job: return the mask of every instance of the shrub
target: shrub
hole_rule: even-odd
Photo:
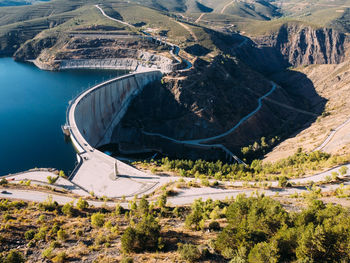
[[[46,249],[42,252],[42,257],[49,259],[51,259],[53,256],[52,251],[53,253],[53,249],[54,248],[50,247]]]
[[[52,241],[50,245],[50,247],[54,249],[57,248],[61,247],[61,243],[57,241]]]
[[[119,204],[116,205],[115,213],[118,215],[120,215],[124,213],[125,211],[125,209]]]
[[[4,263],[24,263],[25,261],[23,254],[20,252],[15,250],[11,250],[7,255],[4,260]]]
[[[81,198],[79,198],[77,202],[77,208],[80,210],[84,210],[88,208],[89,207],[89,203],[85,200],[84,200]]]
[[[340,167],[339,171],[342,176],[343,176],[347,173],[348,169],[349,168],[345,166],[341,166],[343,167]]]
[[[283,176],[280,176],[278,179],[278,183],[279,187],[286,187],[288,185],[288,181],[287,177]]]
[[[60,177],[67,178],[67,177],[62,169],[61,171],[60,169],[59,176]]]
[[[155,250],[162,246],[162,239],[160,239],[160,227],[157,221],[150,215],[143,217],[142,221],[137,224],[135,228],[129,226],[124,233],[121,238],[122,248],[124,252],[133,252],[131,251],[137,252],[145,250]]]
[[[119,262],[122,263],[133,263],[134,262],[132,258],[128,257],[123,257],[121,261]]]
[[[35,234],[34,239],[38,241],[41,240],[45,240],[47,233],[47,227],[41,227],[38,232],[38,233]]]
[[[149,204],[146,198],[143,196],[139,203],[139,207],[138,207],[141,214],[148,214],[149,210]]]
[[[65,262],[66,258],[67,260],[67,255],[64,251],[62,252],[57,253],[57,255],[51,260],[54,262],[61,263]]]
[[[251,263],[277,263],[278,261],[278,251],[277,244],[275,243],[270,243],[263,242],[256,244],[250,252],[248,258],[248,262]]]
[[[58,229],[57,235],[57,239],[62,241],[66,240],[66,239],[68,236],[66,232],[62,229],[60,229],[59,231]]]
[[[3,177],[0,181],[0,185],[7,185],[8,183],[8,181],[4,178]]]
[[[47,176],[47,180],[49,184],[55,184],[59,177],[59,176],[54,177],[52,176]]]
[[[39,209],[46,211],[53,211],[57,209],[58,208],[58,204],[57,202],[52,200],[52,196],[49,196],[47,200],[46,201],[39,204]]]
[[[33,239],[36,233],[34,230],[29,230],[27,231],[26,231],[24,235],[26,240],[28,240],[28,241]]]
[[[200,252],[196,246],[192,244],[180,244],[182,243],[178,244],[178,252],[180,255],[181,259],[185,260],[188,262],[194,262],[199,260],[201,256]]]
[[[74,213],[73,205],[72,202],[68,202],[70,203],[66,203],[62,208],[63,215],[64,214],[68,216],[72,217]]]
[[[91,217],[91,224],[96,227],[102,227],[104,224],[105,218],[103,214],[101,213],[94,213]]]

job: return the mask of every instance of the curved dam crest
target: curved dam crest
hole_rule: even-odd
[[[126,112],[131,101],[145,86],[161,79],[162,73],[158,70],[142,72],[125,75],[102,83],[84,92],[71,102],[67,112],[67,121],[66,126],[69,130],[72,142],[78,153],[79,164],[70,176],[70,179],[87,191],[100,196],[119,197],[123,195],[130,196],[147,192],[160,182],[158,177],[153,177],[113,158],[96,149],[98,147],[108,143],[110,141],[114,127],[118,124]]]

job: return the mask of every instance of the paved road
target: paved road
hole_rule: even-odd
[[[333,130],[331,132],[322,143],[322,144],[313,150],[314,151],[320,151],[324,149],[332,140],[333,138],[336,134],[337,133],[344,128],[348,128],[347,125],[350,124],[350,118],[348,119],[336,128]]]
[[[167,199],[170,205],[184,205],[191,204],[196,199],[201,198],[205,200],[210,198],[214,200],[222,200],[242,194],[250,195],[257,192],[259,193],[263,193],[267,196],[273,196],[277,194],[282,195],[288,195],[296,193],[305,193],[309,191],[305,188],[299,187],[294,187],[282,189],[277,188],[275,189],[241,189],[227,190],[218,188],[207,187],[197,188],[178,189],[178,195]],[[38,191],[28,190],[6,189],[7,193],[0,193],[0,198],[16,199],[28,201],[41,202],[45,201],[49,196],[60,204],[64,204],[68,202],[76,202],[75,198],[68,197],[63,195],[51,194]],[[115,206],[116,202],[88,201],[90,205],[97,207],[106,205],[109,206]],[[322,192],[333,191],[340,186],[338,185],[333,185],[324,185],[320,187]],[[349,186],[350,182],[345,182],[343,186]],[[121,205],[126,208],[128,203],[122,203]],[[5,189],[0,187],[0,190]],[[322,174],[316,175],[321,176]],[[328,171],[324,173],[330,172]]]

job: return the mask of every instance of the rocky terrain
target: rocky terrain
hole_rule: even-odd
[[[349,44],[349,38],[343,33],[338,32],[330,28],[317,28],[307,25],[295,22],[291,22],[282,25],[273,33],[266,35],[253,37],[251,42],[239,51],[237,55],[248,64],[261,72],[268,73],[277,72],[290,67],[295,67],[303,65],[320,64],[337,64],[344,61],[347,55]]]

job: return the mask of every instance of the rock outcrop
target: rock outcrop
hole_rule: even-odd
[[[291,66],[295,66],[315,64],[337,64],[343,62],[346,56],[346,51],[349,45],[349,40],[347,36],[330,28],[316,28],[298,23],[290,23],[283,24],[276,32],[269,35],[253,38],[254,43],[252,42],[241,49],[236,54],[247,63],[261,72],[268,72],[266,73],[276,72]]]

